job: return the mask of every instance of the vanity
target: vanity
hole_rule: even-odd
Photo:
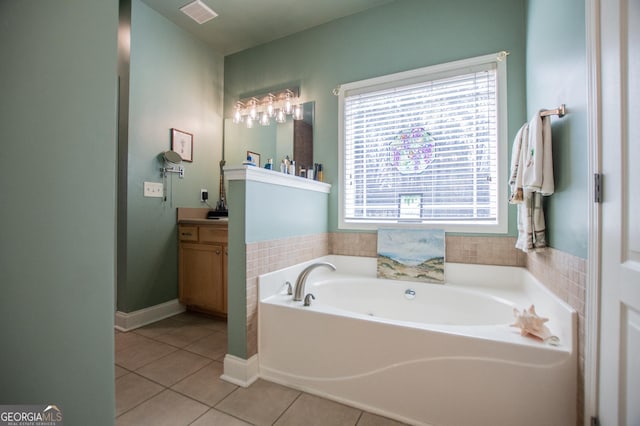
[[[228,218],[221,218],[213,220],[205,218],[207,209],[178,209],[179,268],[179,301],[190,309],[225,318],[227,314],[227,270],[228,248]]]

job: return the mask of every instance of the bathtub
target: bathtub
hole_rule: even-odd
[[[258,357],[260,377],[410,424],[448,426],[483,425],[574,425],[576,421],[577,313],[552,294],[523,268],[446,263],[446,284],[376,279],[376,258],[340,256],[325,257],[260,276],[259,281]],[[511,327],[514,308],[522,309],[535,303],[537,314],[550,318],[546,324],[557,339],[553,345],[520,334],[518,329]],[[329,261],[338,268],[335,272],[319,267],[309,275],[305,292],[315,294],[315,300],[307,308],[286,294],[284,283],[289,280],[293,285],[302,268],[318,261]]]

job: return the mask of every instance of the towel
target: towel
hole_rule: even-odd
[[[513,143],[512,149],[511,170],[509,183],[511,191],[509,201],[512,204],[519,204],[524,201],[523,186],[523,167],[520,166],[524,163],[522,147],[524,141],[528,141],[528,123],[525,123],[519,130],[517,133]]]
[[[551,195],[554,191],[554,183],[552,153],[551,130],[549,116],[541,117],[538,112],[528,123],[528,139],[526,155],[526,159],[522,176],[524,189],[533,192],[539,192],[543,195]]]
[[[542,207],[542,195],[551,195],[554,191],[553,165],[552,158],[551,131],[549,117],[540,117],[539,111],[531,120],[520,129],[516,138],[512,152],[512,176],[509,182],[514,181],[512,188],[512,198],[514,195],[513,191],[514,186],[516,193],[515,201],[510,201],[517,204],[518,221],[518,235],[516,247],[526,252],[531,251],[539,251],[547,246],[545,233],[546,229],[544,215]],[[520,181],[522,178],[522,201],[517,200]],[[516,146],[520,137],[520,146],[519,153]]]

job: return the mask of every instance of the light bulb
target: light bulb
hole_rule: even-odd
[[[285,96],[284,106],[284,110],[285,114],[289,115],[292,114],[293,110],[293,106],[291,100],[291,95],[288,91]]]
[[[257,108],[257,103],[255,99],[250,100],[249,116],[253,119],[251,120],[255,120],[256,119],[258,115]]]
[[[236,107],[233,119],[233,123],[237,124],[242,122],[242,118],[240,106],[236,106]]]
[[[270,125],[270,118],[267,112],[265,112],[267,111],[263,112],[260,119],[260,123],[262,126],[266,126]]]
[[[275,109],[272,95],[271,94],[268,98],[267,109],[267,113],[269,117],[274,117],[275,113]]]

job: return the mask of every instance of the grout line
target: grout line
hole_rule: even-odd
[[[356,421],[355,426],[357,426],[362,418],[364,414],[364,411],[361,410],[357,420]]]
[[[280,413],[280,414],[274,421],[272,424],[273,425],[278,422],[278,421],[295,403],[303,394],[305,392],[297,391],[299,392],[295,399]]]

